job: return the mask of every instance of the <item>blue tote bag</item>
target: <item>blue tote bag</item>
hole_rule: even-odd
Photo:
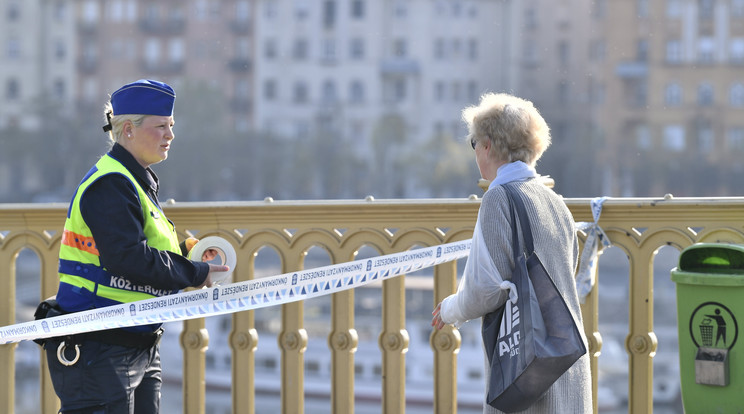
[[[508,300],[505,305],[483,317],[482,326],[482,336],[491,370],[487,393],[487,403],[494,408],[509,413],[525,410],[542,397],[552,384],[586,352],[586,347],[572,316],[563,298],[534,250],[531,228],[524,204],[514,188],[508,185],[503,185],[509,197],[511,210],[512,243],[515,267],[511,281],[516,286],[518,297],[515,304]],[[524,250],[520,244],[515,217],[515,210],[521,224],[524,241]]]

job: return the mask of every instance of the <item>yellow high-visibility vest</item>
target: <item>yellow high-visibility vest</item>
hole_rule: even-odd
[[[151,200],[133,175],[118,161],[107,154],[100,159],[84,178],[78,188],[69,208],[61,243],[59,257],[59,273],[60,283],[56,300],[65,311],[77,311],[108,306],[172,294],[178,290],[155,289],[148,285],[138,285],[122,277],[111,273],[101,265],[99,255],[94,238],[80,211],[80,201],[87,188],[98,179],[107,174],[120,174],[129,179],[137,192],[142,212],[147,245],[155,249],[181,253],[175,228],[156,204]]]

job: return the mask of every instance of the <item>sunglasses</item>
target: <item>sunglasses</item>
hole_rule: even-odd
[[[475,150],[476,146],[476,142],[475,138],[471,138],[470,142],[471,144],[472,149]]]

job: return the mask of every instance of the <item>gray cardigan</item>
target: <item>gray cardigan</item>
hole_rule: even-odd
[[[535,250],[563,296],[583,336],[583,324],[574,277],[578,258],[578,243],[573,218],[561,197],[535,179],[517,184],[529,216],[534,239]],[[484,194],[479,214],[480,221],[485,244],[499,272],[504,279],[511,279],[513,265],[509,204],[505,190],[498,185]],[[523,413],[537,414],[554,413],[592,413],[592,388],[590,367],[588,354],[585,354],[562,376],[555,382],[546,395]],[[484,403],[484,413],[499,413],[499,411]],[[486,378],[490,378],[490,367],[486,361]]]

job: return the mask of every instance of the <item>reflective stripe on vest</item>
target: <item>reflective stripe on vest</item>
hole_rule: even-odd
[[[102,157],[83,179],[70,205],[60,247],[59,275],[60,281],[57,299],[64,310],[73,311],[102,307],[176,293],[178,290],[169,290],[155,289],[148,285],[137,285],[122,277],[114,275],[101,266],[99,255],[93,236],[80,211],[80,201],[87,188],[98,179],[107,174],[121,174],[131,182],[136,190],[142,210],[144,226],[143,230],[147,240],[147,245],[158,250],[165,250],[180,254],[180,249],[175,228],[158,207],[147,195],[135,178],[121,163],[107,154]]]

